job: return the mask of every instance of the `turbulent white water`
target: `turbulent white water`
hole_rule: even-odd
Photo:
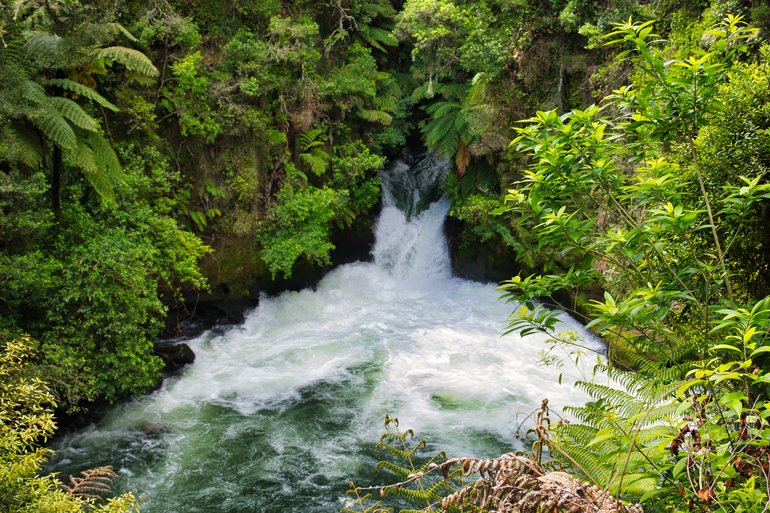
[[[375,480],[373,447],[381,435],[383,418],[387,412],[451,455],[492,456],[517,446],[514,434],[518,422],[548,396],[552,405],[578,403],[584,398],[571,387],[574,376],[557,383],[558,371],[538,364],[545,345],[541,338],[500,337],[512,306],[499,301],[496,286],[452,278],[443,227],[448,201],[440,199],[418,214],[416,203],[425,197],[428,178],[440,176],[445,167],[429,158],[412,167],[397,163],[384,174],[384,205],[377,229],[373,263],[355,263],[332,270],[315,289],[263,298],[241,326],[208,332],[189,342],[198,359],[150,396],[116,407],[101,423],[59,439],[53,469],[67,474],[98,465],[112,464],[120,475],[119,488],[143,494],[146,513],[209,512],[334,512],[340,510],[347,482]],[[565,319],[570,328],[581,329],[573,320]],[[403,183],[411,183],[411,191],[403,192]]]

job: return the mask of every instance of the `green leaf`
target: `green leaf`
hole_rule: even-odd
[[[44,85],[58,87],[76,94],[94,102],[114,112],[118,112],[119,108],[110,102],[95,90],[90,87],[75,81],[67,79],[50,79],[43,82]]]
[[[77,137],[72,127],[62,115],[59,111],[53,108],[47,108],[31,114],[30,119],[34,125],[42,131],[45,136],[55,144],[63,149],[72,150],[76,148],[77,144]]]
[[[159,75],[159,71],[145,54],[137,50],[121,46],[110,46],[112,47],[101,48],[94,53],[96,57],[120,63],[129,70],[150,77],[155,77]]]
[[[89,132],[95,132],[99,130],[99,124],[94,118],[89,115],[74,101],[63,97],[50,97],[49,102],[66,118],[78,127]]]

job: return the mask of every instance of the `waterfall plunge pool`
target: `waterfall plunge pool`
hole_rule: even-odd
[[[143,513],[339,512],[349,480],[362,484],[382,482],[374,470],[377,458],[373,451],[388,413],[449,456],[493,457],[522,447],[514,436],[518,423],[547,397],[552,405],[579,404],[587,398],[572,386],[580,371],[568,367],[559,385],[555,369],[539,364],[546,341],[537,335],[500,337],[513,306],[500,301],[497,287],[452,277],[443,224],[449,208],[447,199],[438,199],[419,212],[428,192],[444,176],[449,166],[427,155],[411,166],[398,161],[383,173],[383,209],[377,225],[374,262],[343,265],[329,272],[315,289],[264,297],[240,326],[211,330],[188,342],[197,356],[195,363],[164,382],[162,388],[150,395],[115,407],[101,422],[57,438],[50,469],[65,476],[101,465],[112,465],[119,476],[114,491],[132,491],[143,498]],[[565,328],[583,331],[576,321],[564,316]]]

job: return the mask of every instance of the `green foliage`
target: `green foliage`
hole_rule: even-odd
[[[26,179],[17,175],[4,200],[13,202],[14,210],[0,215],[0,221],[5,228],[0,243],[4,250],[0,255],[0,275],[5,286],[0,294],[0,315],[3,329],[30,332],[40,343],[39,372],[50,378],[53,390],[63,408],[75,408],[81,401],[103,399],[113,401],[127,394],[145,392],[158,381],[161,367],[159,359],[151,355],[153,341],[162,326],[165,307],[160,301],[159,288],[173,293],[183,284],[205,287],[205,282],[198,269],[197,262],[207,250],[198,238],[180,228],[170,215],[178,209],[172,198],[173,183],[180,178],[172,174],[168,163],[152,148],[124,147],[120,153],[125,160],[123,179],[115,191],[116,205],[109,208],[89,205],[90,212],[71,203],[63,209],[58,227],[51,224],[50,213],[39,205],[46,199],[39,174]]]
[[[335,248],[329,239],[334,222],[341,220],[344,214],[347,195],[328,188],[320,189],[310,186],[297,190],[287,184],[282,187],[277,196],[278,204],[270,209],[267,216],[260,224],[258,230],[258,240],[263,247],[261,256],[275,277],[279,272],[288,277],[291,276],[293,266],[296,260],[302,256],[312,262],[322,265],[330,264],[329,252]]]
[[[740,93],[757,81],[756,65],[735,64],[756,33],[730,14],[705,34],[708,45],[695,54],[672,57],[667,49],[658,47],[651,23],[623,22],[609,36],[611,44],[631,44],[621,58],[635,56],[639,71],[634,82],[605,99],[604,108],[591,107],[563,114],[540,112],[521,129],[511,145],[531,158],[522,178],[507,194],[507,207],[534,236],[538,251],[547,255],[547,274],[513,278],[502,285],[506,298],[525,304],[510,319],[510,330],[524,334],[543,332],[554,342],[584,351],[583,343],[572,334],[560,332],[555,314],[534,301],[539,297],[575,291],[597,280],[605,290],[604,297],[589,302],[593,320],[587,325],[611,341],[610,356],[636,368],[636,374],[605,366],[600,369],[623,388],[588,382],[579,384],[595,401],[570,410],[582,422],[557,427],[549,448],[570,467],[616,495],[645,502],[656,510],[759,511],[768,501],[766,485],[770,477],[764,469],[767,389],[761,363],[767,331],[767,301],[755,270],[745,266],[757,260],[758,239],[735,245],[750,230],[770,196],[764,183],[766,172],[755,150],[746,151],[740,140],[761,141],[762,128],[747,127],[739,134],[731,126],[732,102],[755,114],[761,127],[763,107]],[[704,149],[703,140],[718,136],[723,148],[737,144],[729,164],[715,155],[719,150]]]
[[[126,513],[139,510],[137,500],[129,493],[99,504],[96,496],[88,498],[65,491],[56,476],[40,476],[41,468],[51,452],[39,445],[52,436],[56,428],[51,409],[55,404],[53,397],[44,383],[38,379],[29,377],[28,367],[32,352],[32,342],[25,336],[4,342],[0,359],[0,506],[4,512],[13,513],[31,512],[42,513],[79,513],[83,512]]]
[[[277,195],[277,203],[272,206],[258,225],[257,240],[261,247],[261,256],[275,277],[279,272],[289,278],[296,260],[302,257],[319,265],[331,264],[330,253],[334,248],[330,238],[335,227],[342,228],[351,224],[357,216],[366,213],[373,207],[380,197],[379,179],[372,176],[373,172],[382,168],[385,159],[373,154],[362,143],[345,145],[336,149],[332,162],[332,172],[325,187],[317,187],[307,183],[309,177],[294,167],[289,168],[289,175]],[[304,134],[299,143],[308,149],[316,148],[325,160],[328,156],[319,146],[322,132],[317,129]]]
[[[400,430],[398,418],[386,414],[385,423],[386,430],[374,450],[384,458],[377,463],[377,470],[385,473],[395,479],[398,483],[372,488],[359,488],[352,482],[348,494],[354,498],[341,511],[348,513],[362,513],[392,511],[392,508],[380,508],[384,501],[376,501],[370,505],[371,495],[365,492],[379,490],[381,498],[392,496],[409,507],[399,510],[400,513],[414,513],[426,509],[439,502],[443,496],[456,490],[456,483],[450,483],[449,476],[428,475],[430,471],[438,468],[437,462],[447,459],[444,453],[439,453],[429,456],[425,454],[427,445],[424,440],[415,441],[413,429]],[[453,472],[453,478],[457,478],[457,473]]]
[[[196,51],[187,55],[181,60],[173,65],[173,73],[177,81],[174,88],[168,94],[174,105],[174,110],[179,117],[182,135],[202,136],[207,142],[213,142],[222,131],[222,127],[215,117],[209,101],[209,80],[203,72],[202,62],[203,58],[200,52]]]

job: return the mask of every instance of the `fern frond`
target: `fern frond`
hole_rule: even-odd
[[[316,147],[323,146],[325,139],[324,132],[326,131],[322,128],[315,128],[304,132],[299,135],[300,150],[304,152]]]
[[[455,156],[455,160],[456,168],[459,174],[463,175],[467,168],[470,163],[470,155],[465,141],[461,140],[459,142],[457,151]]]
[[[103,25],[115,35],[122,35],[132,42],[137,44],[138,39],[120,23],[114,22],[110,22]]]
[[[50,104],[59,111],[62,115],[76,126],[89,132],[95,132],[99,129],[99,125],[97,121],[83,110],[81,106],[68,98],[56,96],[49,99]]]
[[[95,57],[106,59],[120,63],[128,70],[134,72],[150,77],[155,77],[159,75],[159,71],[145,54],[137,50],[121,46],[113,46],[99,49],[95,53]]]
[[[376,451],[383,451],[389,454],[393,457],[402,460],[407,461],[411,461],[419,449],[422,449],[422,446],[418,444],[410,449],[404,449],[398,448],[392,445],[380,443],[375,448]]]
[[[375,469],[379,471],[385,469],[391,472],[397,476],[402,479],[406,479],[412,472],[412,470],[400,466],[388,461],[382,461],[378,462]]]
[[[70,476],[70,485],[62,484],[61,486],[62,490],[71,495],[87,499],[100,499],[103,495],[111,493],[111,487],[113,479],[117,476],[110,466],[103,466],[81,472],[81,477]]]
[[[85,177],[100,197],[106,201],[110,201],[114,199],[114,182],[107,172],[101,168],[92,148],[87,144],[86,140],[80,138],[74,151],[65,151],[64,156],[75,166],[82,170]]]
[[[21,86],[22,94],[24,98],[36,104],[41,105],[46,102],[48,97],[46,91],[40,83],[32,80],[24,80]]]
[[[12,159],[34,169],[40,166],[43,161],[43,151],[38,138],[35,133],[23,126],[18,126],[11,129],[10,151],[12,155]]]
[[[329,164],[329,157],[326,152],[318,148],[314,148],[312,151],[299,154],[300,158],[305,162],[313,173],[318,177],[327,171]]]
[[[386,46],[394,47],[398,45],[398,40],[393,33],[387,30],[370,26],[363,26],[357,33],[371,46],[383,52],[387,52]]]
[[[40,55],[49,57],[62,53],[65,42],[63,38],[55,34],[45,31],[29,31],[25,33],[25,39],[24,50],[27,55]]]
[[[74,150],[77,145],[77,138],[73,128],[59,111],[53,108],[43,108],[31,113],[29,117],[32,124],[42,131],[45,136],[55,144],[65,150]]]
[[[114,112],[118,112],[119,108],[110,102],[95,90],[92,88],[79,82],[67,79],[50,79],[43,82],[43,84],[60,88],[74,93],[87,99],[93,101],[103,107],[113,111]]]
[[[122,173],[122,167],[114,150],[109,142],[100,133],[93,133],[88,135],[87,140],[88,144],[92,150],[97,165],[110,182],[114,184],[119,180]]]
[[[386,126],[390,125],[393,119],[391,115],[381,110],[375,110],[360,108],[357,110],[359,117],[367,121],[380,124]]]

